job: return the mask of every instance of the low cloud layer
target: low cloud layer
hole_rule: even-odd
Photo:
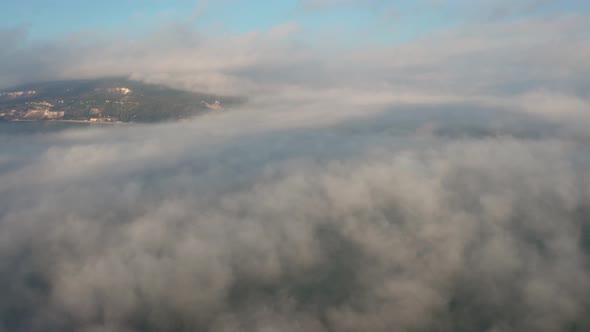
[[[311,125],[310,115],[332,110],[311,108],[278,117],[276,109],[248,109],[198,118],[191,122],[150,126],[96,127],[37,135],[11,135],[9,148],[0,155],[0,271],[2,290],[0,331],[481,331],[582,331],[589,328],[590,297],[590,189],[588,145],[571,134],[569,128],[529,114],[458,104],[451,107],[410,105],[384,109],[360,117],[354,109],[342,109],[345,115]]]
[[[0,33],[0,82],[4,85],[34,80],[122,75],[190,90],[249,96],[250,104],[183,122],[154,125],[97,126],[26,134],[9,124],[0,141],[0,331],[345,331],[469,332],[590,331],[590,173],[588,85],[589,20],[579,15],[555,18],[490,23],[442,33],[391,48],[370,46],[339,51],[302,42],[297,24],[282,25],[264,32],[206,37],[183,24],[170,25],[147,37],[132,42],[125,38],[98,41],[74,36],[62,43],[22,45],[27,31],[18,28]]]

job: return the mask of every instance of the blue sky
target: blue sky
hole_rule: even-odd
[[[211,33],[222,31],[236,33],[258,30],[266,30],[282,23],[297,23],[312,39],[318,32],[326,32],[322,36],[331,34],[380,41],[405,40],[447,27],[477,21],[500,19],[514,19],[535,15],[553,16],[560,14],[590,11],[590,1],[582,0],[557,1],[545,0],[484,0],[480,1],[464,0],[423,0],[411,1],[389,0],[248,0],[211,0],[207,1],[193,0],[110,0],[96,1],[62,0],[57,1],[41,0],[5,0],[0,11],[0,28],[27,27],[32,40],[56,39],[80,31],[115,31],[122,30],[135,33],[142,33],[163,23],[184,20],[194,22],[195,26]]]

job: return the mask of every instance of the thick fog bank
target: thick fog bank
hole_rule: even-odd
[[[12,137],[0,154],[0,331],[489,331],[584,331],[590,328],[590,151],[579,121],[557,123],[525,112],[491,109],[479,105],[399,105],[382,109],[312,106],[301,108],[235,110],[199,118],[191,122],[146,126],[97,127]]]

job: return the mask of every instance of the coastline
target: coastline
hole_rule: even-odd
[[[103,122],[84,120],[33,120],[20,119],[16,120],[7,120],[4,122],[10,122],[14,123],[21,122],[25,122],[46,123],[76,123],[95,124],[113,124],[111,125],[120,124],[129,124],[129,122]]]

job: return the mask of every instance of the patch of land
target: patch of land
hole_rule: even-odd
[[[147,84],[122,78],[109,78],[92,80],[76,80],[28,84],[0,91],[0,120],[7,121],[53,121],[97,123],[154,122],[184,119],[208,112],[217,111],[245,102],[243,98],[213,95],[173,89],[159,85]]]

